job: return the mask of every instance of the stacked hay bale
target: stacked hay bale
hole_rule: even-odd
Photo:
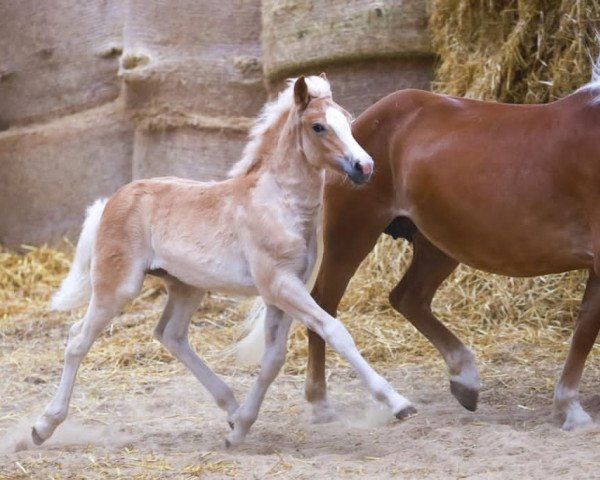
[[[0,167],[2,171],[2,186],[0,190],[0,243],[11,245],[47,241],[79,226],[84,206],[96,197],[108,194],[130,178],[131,136],[132,128],[119,107],[118,57],[121,51],[121,2],[110,0],[103,2],[80,2],[73,0],[61,0],[57,2],[26,1],[0,3],[0,41],[5,47],[0,62]]]
[[[357,114],[385,95],[399,89],[412,87],[428,89],[432,74],[433,59],[427,28],[427,17],[425,0],[413,0],[409,2],[361,0],[350,2],[342,0],[312,2],[305,0],[263,0],[262,5],[264,73],[270,93],[278,91],[285,78],[303,73],[319,73],[324,70],[332,82],[336,99],[342,105]]]
[[[157,0],[130,0],[125,23],[125,46],[122,62],[125,102],[136,123],[133,176],[139,178],[171,174],[205,180],[223,178],[229,166],[238,159],[245,143],[248,126],[266,99],[266,93],[263,85],[260,57],[260,0],[210,1],[182,0],[175,5]]]
[[[598,53],[597,32],[600,32],[600,0],[563,1],[559,0],[534,0],[525,2],[516,0],[500,2],[461,0],[432,0],[430,26],[434,48],[440,57],[434,88],[441,92],[475,98],[520,103],[542,103],[560,98],[589,81],[592,61]]]

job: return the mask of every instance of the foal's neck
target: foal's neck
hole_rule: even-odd
[[[324,171],[310,164],[301,146],[300,139],[300,128],[292,121],[288,121],[282,130],[281,134],[264,166],[273,177],[282,190],[286,193],[286,199],[303,209],[316,211],[323,201]]]

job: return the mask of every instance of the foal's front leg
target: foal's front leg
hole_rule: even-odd
[[[255,421],[267,390],[278,374],[285,361],[287,337],[292,320],[276,307],[268,305],[265,320],[265,350],[261,362],[260,372],[246,400],[230,418],[232,424],[232,430],[225,441],[227,446],[240,444],[244,439],[249,429]]]
[[[276,286],[275,295],[269,299],[291,317],[302,323],[320,336],[339,354],[348,361],[358,374],[376,400],[387,405],[399,419],[406,418],[416,413],[416,409],[412,405],[410,401],[395,391],[392,386],[371,367],[356,348],[353,338],[341,322],[321,309],[308,292],[300,280],[294,276],[282,274],[272,282]]]

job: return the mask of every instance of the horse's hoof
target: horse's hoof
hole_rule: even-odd
[[[567,415],[567,417],[561,428],[566,431],[570,431],[588,425],[592,422],[591,417],[584,411],[582,410],[574,414]]]
[[[230,441],[226,437],[225,442],[225,446],[227,449],[231,448],[232,445]]]
[[[32,439],[35,445],[39,446],[43,444],[45,440],[39,435],[35,427],[32,427],[32,431],[31,433]]]
[[[474,412],[477,408],[478,399],[479,391],[468,387],[456,381],[452,380],[450,382],[450,390],[453,395],[459,402],[463,407],[470,411]]]
[[[415,407],[411,405],[408,406],[402,409],[395,414],[395,417],[400,420],[405,420],[417,414],[418,413]]]

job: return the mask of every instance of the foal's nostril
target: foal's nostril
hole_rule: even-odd
[[[363,173],[363,168],[361,164],[359,162],[355,162],[353,168],[357,171],[361,173]]]

